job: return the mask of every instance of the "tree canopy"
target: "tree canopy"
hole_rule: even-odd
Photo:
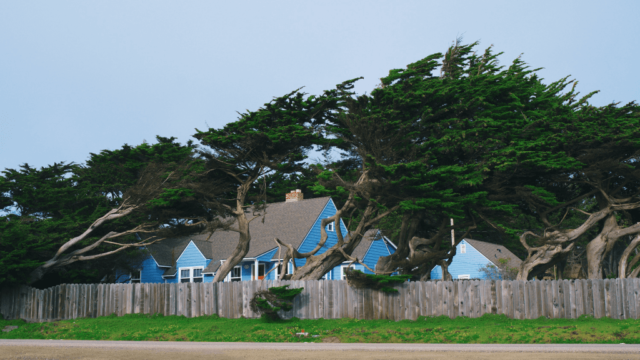
[[[357,77],[315,96],[296,90],[276,98],[256,110],[239,113],[239,118],[218,129],[196,130],[195,143],[177,144],[174,138],[157,137],[158,142],[93,153],[85,164],[57,163],[37,170],[27,165],[3,171],[0,180],[0,208],[15,210],[0,220],[0,284],[25,282],[30,271],[47,266],[77,281],[94,281],[137,261],[134,252],[122,246],[136,247],[155,236],[159,239],[191,232],[237,231],[241,237],[234,251],[215,276],[218,282],[246,255],[252,242],[248,223],[264,215],[266,203],[281,201],[290,189],[302,189],[310,196],[332,196],[339,208],[335,215],[322,221],[322,238],[317,248],[305,254],[277,239],[278,246],[285,249],[285,259],[305,259],[304,265],[287,276],[293,279],[317,279],[344,261],[363,262],[352,255],[366,231],[378,227],[399,246],[394,254],[380,259],[374,271],[380,274],[400,272],[418,279],[428,279],[433,268],[440,265],[446,277],[457,245],[465,236],[502,244],[525,259],[518,271],[519,280],[543,275],[550,267],[565,263],[570,255],[584,258],[586,275],[593,279],[605,276],[604,264],[618,276],[638,276],[640,233],[639,165],[640,147],[640,108],[635,102],[597,107],[588,102],[595,92],[580,97],[569,76],[547,84],[520,56],[502,67],[492,46],[479,53],[477,43],[463,44],[458,41],[443,53],[435,53],[399,69],[393,69],[370,94],[356,95],[352,90]],[[325,225],[343,220],[349,225],[347,235],[337,225],[338,244],[319,254],[327,238]],[[342,158],[311,165],[308,156],[313,149],[330,153],[340,152]],[[80,254],[110,254],[112,250],[121,254],[82,264]],[[113,243],[112,237],[121,237],[125,242]],[[451,229],[457,234],[451,242]]]

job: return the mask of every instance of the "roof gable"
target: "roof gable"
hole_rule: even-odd
[[[246,256],[251,259],[269,252],[278,247],[273,238],[278,238],[283,242],[291,244],[296,248],[300,245],[329,201],[330,197],[324,197],[292,202],[273,203],[268,205],[264,219],[257,218],[250,222],[251,243],[249,251]],[[181,256],[191,241],[208,260],[223,260],[228,258],[236,247],[239,239],[239,233],[231,231],[216,231],[209,238],[209,233],[200,234],[183,237],[166,239],[160,242],[147,246],[158,265],[167,267],[175,265],[176,260]],[[211,265],[207,267],[212,269],[215,265]]]
[[[469,239],[464,239],[467,243],[488,259],[490,261],[496,265],[498,265],[498,259],[505,258],[510,260],[509,265],[511,267],[519,267],[522,262],[523,261],[505,247],[501,245],[486,242],[477,240]]]
[[[312,225],[307,232],[302,242],[295,244],[291,243],[301,253],[305,253],[311,251],[319,244],[321,237],[321,223],[323,219],[333,216],[337,210],[334,202],[329,197],[328,200],[321,210],[314,219]],[[318,251],[316,255],[322,254],[337,243],[337,235],[335,231],[327,231],[327,238],[324,245]],[[295,259],[297,267],[303,266],[306,262],[306,258]],[[340,224],[343,235],[347,235],[347,230],[341,218]]]

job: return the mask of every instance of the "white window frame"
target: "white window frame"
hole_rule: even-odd
[[[267,270],[266,271],[267,267],[265,263],[258,263],[258,269],[256,272],[255,264],[252,264],[251,266],[252,278],[256,278],[252,280],[258,280],[257,276],[259,275],[259,268],[262,267],[263,267],[263,274],[266,274]],[[263,275],[263,279],[264,281],[264,277],[267,275]]]
[[[235,281],[242,281],[242,265],[237,265],[233,267],[229,273],[229,282],[234,282],[234,280],[235,279],[239,279]],[[239,269],[240,275],[239,277],[235,277],[233,276],[233,272],[235,269]]]
[[[335,231],[334,226],[334,222],[332,222],[328,224],[327,227],[327,231],[333,232]]]
[[[178,268],[178,283],[182,283],[182,279],[189,279],[188,283],[193,283],[195,278],[199,279],[203,280],[200,282],[204,282],[204,275],[201,271],[201,276],[197,277],[194,277],[194,270],[198,269],[204,271],[204,267],[202,266],[195,266],[193,267],[182,267]],[[184,270],[188,270],[189,272],[189,276],[183,278],[182,276],[182,271]]]
[[[142,269],[139,269],[132,273],[130,273],[130,283],[141,283],[141,277]],[[136,274],[140,276],[138,278],[134,278],[134,274],[135,276]]]
[[[460,245],[460,253],[462,254],[466,254],[466,243],[465,245],[464,243]]]
[[[340,280],[346,280],[346,276],[343,269],[348,268],[356,269],[355,264],[344,264],[346,265],[341,265],[341,273]]]
[[[464,274],[466,275],[458,275],[458,279],[461,280],[468,280],[470,279],[470,275],[468,274]]]

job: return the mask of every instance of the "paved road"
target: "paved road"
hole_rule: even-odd
[[[442,344],[354,344],[332,343],[231,343],[124,341],[29,340],[0,340],[0,359],[19,359],[23,360],[40,359],[150,359],[154,360],[167,359],[175,360],[180,359],[258,359],[262,360],[307,359],[430,359],[515,359],[521,360],[536,359],[574,359],[578,360],[597,359],[640,359],[640,345],[600,345],[596,344],[576,345],[564,345],[556,344],[538,345]]]

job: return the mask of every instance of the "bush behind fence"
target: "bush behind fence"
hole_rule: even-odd
[[[255,318],[259,316],[250,310],[249,303],[255,292],[274,286],[288,285],[292,288],[304,287],[304,291],[295,299],[293,309],[281,315],[286,318],[317,319],[355,318],[360,319],[416,320],[419,316],[478,317],[487,313],[502,314],[515,319],[534,319],[541,316],[549,318],[576,318],[584,314],[617,319],[638,319],[640,314],[640,279],[609,279],[603,280],[517,281],[485,281],[481,280],[409,282],[397,287],[399,293],[391,294],[369,289],[353,289],[344,280],[274,281],[262,281],[219,283],[139,284],[65,284],[42,290],[26,287],[3,289],[0,298],[0,311],[6,319],[22,319],[35,322],[111,315],[144,314],[182,315],[192,317],[216,314],[228,318]]]

